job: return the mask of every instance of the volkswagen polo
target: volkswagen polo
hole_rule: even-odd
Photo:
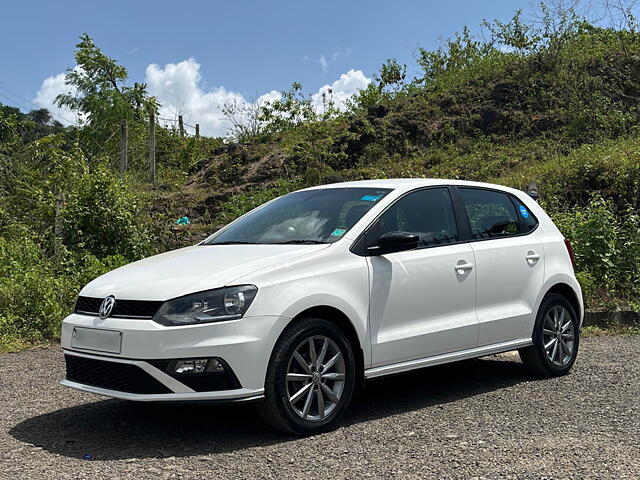
[[[198,244],[134,262],[95,279],[81,290],[74,311],[62,324],[62,343],[67,373],[61,384],[87,392],[135,401],[257,401],[263,418],[276,428],[302,435],[332,428],[366,379],[517,349],[524,364],[537,375],[556,376],[568,374],[577,356],[583,311],[582,293],[574,275],[572,247],[537,203],[527,193],[496,185],[459,181],[417,179],[363,181],[320,186],[284,195],[247,213]]]

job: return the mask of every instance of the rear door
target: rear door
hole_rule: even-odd
[[[367,244],[375,244],[380,235],[392,231],[408,231],[420,237],[419,248],[378,256],[368,257],[371,284],[369,317],[372,347],[372,366],[378,366],[476,347],[478,328],[475,312],[475,275],[473,253],[469,244],[461,239],[449,187],[436,187],[413,191],[400,198],[375,221],[366,233]]]
[[[476,311],[479,323],[478,342],[480,346],[531,337],[530,329],[535,311],[535,302],[544,281],[544,262],[542,245],[535,237],[536,221],[532,214],[514,197],[503,191],[479,188],[458,187],[457,189],[469,219],[471,230],[470,244],[475,256],[477,281],[476,302]]]

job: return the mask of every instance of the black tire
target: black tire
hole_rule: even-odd
[[[555,377],[565,375],[570,371],[577,357],[579,346],[579,327],[577,314],[568,300],[563,295],[553,293],[548,295],[542,300],[536,319],[532,335],[533,345],[519,350],[520,358],[527,369],[535,375],[546,377]],[[566,354],[562,349],[559,339],[555,340],[561,350],[554,355],[552,354],[555,343],[548,354],[545,348],[545,338],[549,344],[554,337],[542,331],[549,332],[549,328],[544,329],[548,314],[552,321],[557,310],[562,308],[569,316],[571,321],[573,338],[571,348],[571,354]],[[555,361],[551,360],[550,355],[554,357]],[[562,338],[563,344],[566,339]],[[563,322],[566,326],[567,321]]]
[[[308,435],[327,431],[336,427],[340,418],[349,404],[354,391],[356,376],[356,366],[352,348],[345,334],[333,324],[325,320],[314,318],[306,318],[295,322],[285,330],[277,342],[271,356],[265,382],[265,400],[258,405],[259,412],[266,423],[283,432],[301,435]],[[326,411],[326,417],[321,419],[304,418],[294,410],[294,406],[290,405],[287,383],[287,373],[296,352],[309,338],[325,337],[333,341],[332,348],[339,348],[343,362],[344,377],[338,402],[330,403],[331,412]],[[317,397],[311,401],[316,403],[317,417],[320,417],[320,406]],[[314,384],[309,388],[313,391],[322,391],[320,383]],[[310,380],[305,380],[301,385],[313,382]]]

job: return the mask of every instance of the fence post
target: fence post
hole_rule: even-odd
[[[149,155],[150,181],[155,183],[156,177],[156,152],[155,129],[155,112],[151,111],[150,113],[149,126]]]
[[[61,192],[57,195],[55,203],[54,224],[54,258],[59,259],[62,253],[62,215],[61,210],[65,200],[64,194]]]
[[[128,128],[126,120],[122,120],[120,127],[120,174],[124,175],[128,167]]]
[[[179,128],[179,132],[181,137],[184,137],[184,126],[183,119],[182,115],[179,115],[178,118]]]
[[[200,137],[200,125],[197,123],[196,122],[195,129],[195,137],[198,138]]]

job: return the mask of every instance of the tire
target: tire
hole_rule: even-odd
[[[344,333],[333,324],[325,320],[313,318],[306,318],[296,322],[286,329],[277,342],[270,359],[265,382],[265,398],[258,408],[262,417],[267,424],[283,432],[301,435],[308,435],[330,430],[336,427],[340,418],[349,404],[353,395],[356,377],[356,366],[352,348]],[[312,361],[311,343],[316,356],[316,363]]]
[[[576,359],[579,346],[579,326],[577,314],[566,298],[558,294],[549,294],[543,299],[538,312],[532,335],[533,345],[519,350],[520,358],[527,369],[535,375],[546,377],[555,377],[565,375],[570,371]]]

